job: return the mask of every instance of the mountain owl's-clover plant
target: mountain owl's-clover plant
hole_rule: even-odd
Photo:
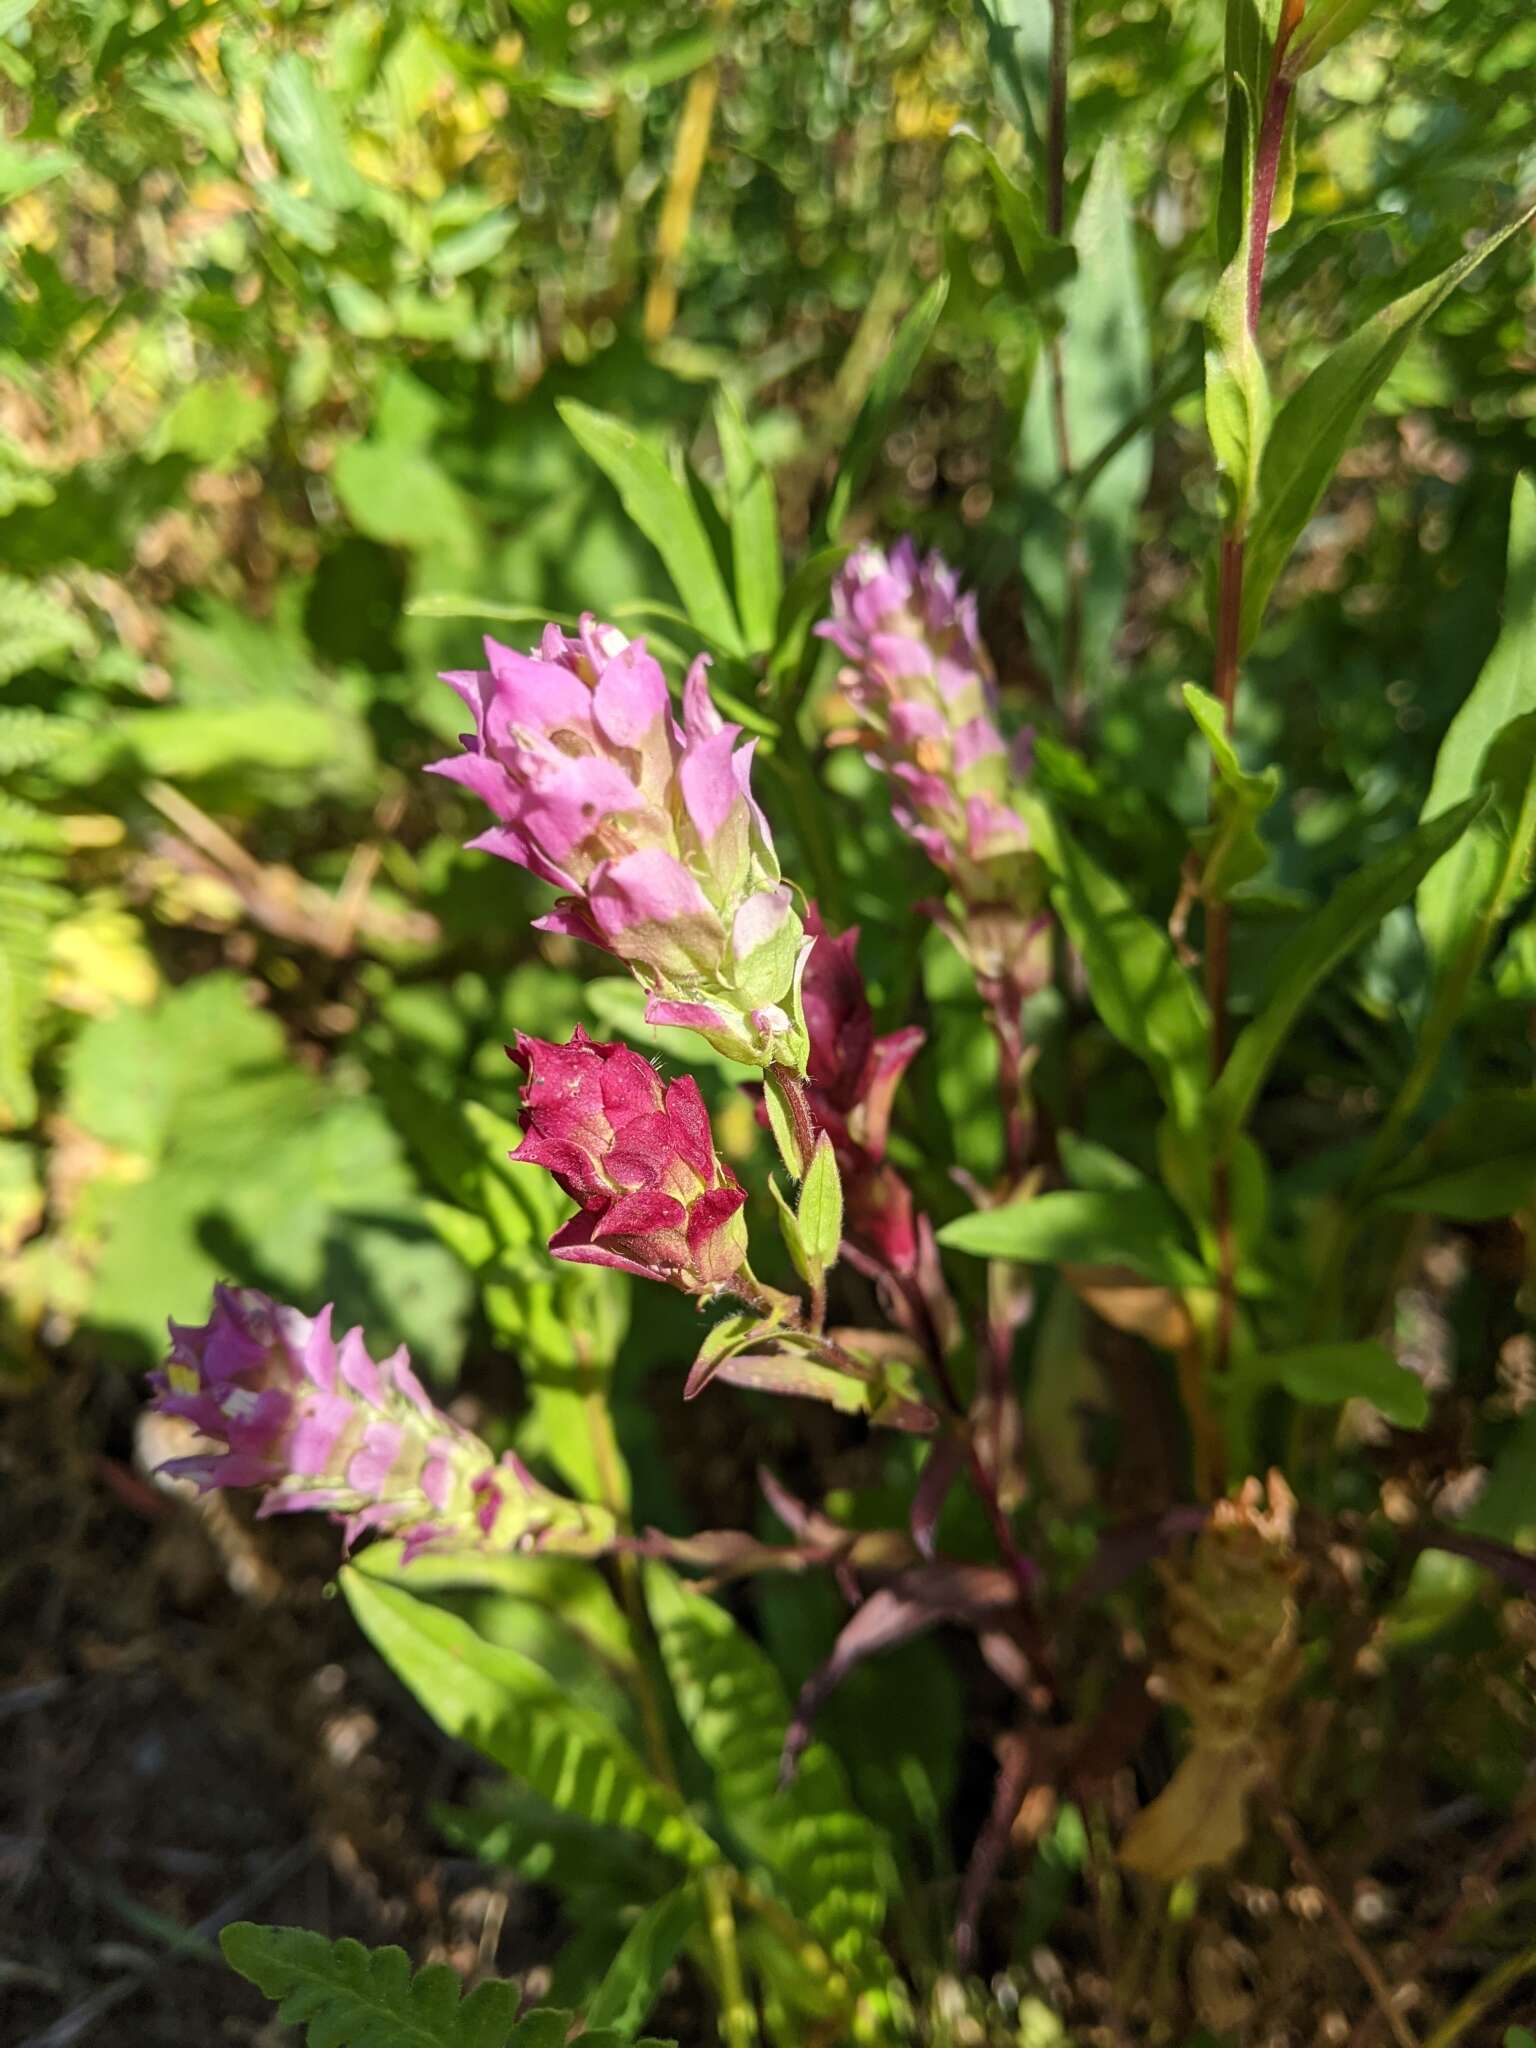
[[[697,493],[640,431],[568,402],[563,411],[673,575],[680,611],[764,736],[822,905],[856,895],[865,955],[786,875],[753,787],[755,742],[715,707],[704,656],[669,677],[645,643],[590,615],[447,678],[470,713],[461,751],[431,767],[491,813],[472,844],[558,892],[536,929],[608,952],[642,985],[648,1025],[679,1027],[743,1070],[789,1175],[775,1178],[743,1098],[711,1122],[722,1088],[576,1028],[557,1043],[512,983],[520,1133],[460,1093],[470,1059],[422,1090],[410,1140],[446,1193],[431,1221],[479,1280],[486,1312],[529,1393],[505,1454],[430,1399],[409,1365],[253,1289],[220,1288],[207,1325],[173,1330],[153,1398],[192,1438],[170,1475],[258,1494],[262,1516],[318,1509],[374,1544],[342,1574],[352,1614],[433,1715],[533,1795],[495,1810],[497,1842],[557,1812],[592,1898],[603,1829],[658,1858],[605,1923],[628,1930],[602,1984],[582,1943],[580,2013],[536,2020],[539,2040],[630,2038],[680,1956],[709,1983],[724,2048],[1088,2038],[1190,2040],[1209,2015],[1179,1992],[1178,1944],[1214,1956],[1257,1925],[1197,1878],[1271,1830],[1341,1927],[1394,2035],[1448,2043],[1513,1987],[1504,1963],[1428,2035],[1403,1992],[1430,1999],[1434,1946],[1403,1945],[1395,1990],[1321,1883],[1380,1835],[1382,1745],[1351,1753],[1361,1698],[1314,1718],[1320,1688],[1376,1684],[1378,1634],[1405,1660],[1441,1600],[1500,1699],[1529,1661],[1529,1629],[1477,1618],[1465,1576],[1417,1584],[1430,1551],[1536,1592],[1522,1489],[1494,1474],[1471,1522],[1462,1481],[1518,1402],[1479,1360],[1456,1358],[1449,1474],[1425,1431],[1436,1379],[1404,1356],[1402,1300],[1439,1217],[1465,1235],[1529,1220],[1535,1156],[1525,959],[1493,942],[1527,903],[1535,853],[1536,489],[1516,486],[1505,634],[1449,730],[1425,808],[1343,879],[1287,828],[1282,862],[1261,831],[1282,780],[1242,759],[1237,685],[1267,600],[1355,425],[1418,327],[1529,213],[1326,348],[1273,415],[1259,337],[1267,240],[1295,151],[1293,87],[1365,10],[1303,1],[1228,10],[1225,172],[1203,247],[1223,246],[1205,353],[1212,450],[1230,488],[1213,567],[1211,693],[1185,686],[1191,716],[1138,874],[1112,865],[1162,800],[1150,773],[1103,807],[1124,748],[1090,761],[1093,718],[1138,719],[1135,689],[1114,693],[1096,481],[1149,430],[1151,392],[1072,457],[1082,307],[1123,286],[1122,341],[1144,324],[1136,252],[1104,253],[1135,210],[1105,149],[1078,197],[1064,138],[1072,9],[1052,0],[1052,190],[1020,261],[1083,286],[1042,318],[1039,356],[1059,428],[1049,510],[1063,536],[1060,636],[1030,567],[1031,687],[1054,680],[1056,736],[1040,777],[955,571],[914,544],[841,546],[890,395],[881,365],[805,564],[782,579],[772,475],[730,386],[721,387]],[[664,1518],[683,1490],[634,1483],[609,1394],[650,1364],[668,1430],[696,1394],[732,1401],[773,1523],[764,1530],[636,1527],[634,1499]],[[866,849],[843,864],[810,748],[813,731],[861,749],[897,825],[942,876],[942,902],[910,904]],[[695,1582],[825,1573],[825,1639],[768,1621],[804,1676],[792,1703],[765,1643]],[[855,1666],[901,1644],[922,1682],[886,1716],[876,1674],[857,1714],[877,1827],[812,1722]],[[655,1281],[709,1315],[690,1364],[661,1297],[639,1345],[619,1355],[629,1283]],[[1501,1048],[1487,1102],[1454,1097],[1479,1048],[1452,1042],[1487,955],[1501,962],[1476,1030]],[[1070,2014],[982,1965],[1025,1925]],[[1046,1939],[1114,1919],[1089,2009]],[[1271,1117],[1301,1019],[1328,982],[1324,1028],[1302,1054],[1308,1117]],[[1528,1819],[1528,1755],[1506,1735],[1512,1767],[1477,1775],[1478,1832],[1499,1800]],[[990,1715],[991,1799],[944,1806]],[[1144,1749],[1161,1698],[1183,1709],[1182,1764]],[[751,1401],[767,1393],[823,1407],[803,1443]],[[915,1640],[959,1627],[977,1639],[971,1678]],[[902,1888],[956,1904],[943,1958]],[[1404,994],[1349,1020],[1354,962]],[[995,1913],[987,1905],[1011,1848],[1027,1841],[1036,1866]],[[899,365],[945,303],[940,279],[889,349]],[[1329,1782],[1306,1827],[1342,1822],[1314,1860],[1289,1808]],[[1339,1994],[1333,1971],[1300,1985],[1308,2026]],[[769,1467],[784,1450],[822,1499],[802,1502]],[[371,1993],[350,1951],[325,1961],[299,1960]],[[1307,1634],[1331,1606],[1348,1624],[1329,1656]],[[1372,945],[1415,915],[1429,946]],[[1327,1749],[1283,1739],[1293,1702]],[[729,529],[733,590],[701,506]],[[923,958],[921,909],[954,943]],[[969,1868],[951,1887],[947,1844],[965,1833]],[[1427,1785],[1468,1743],[1428,1748]],[[885,1941],[922,1929],[905,1974]],[[752,1239],[773,1214],[784,1257]],[[1147,1882],[1106,1883],[1111,1856]]]

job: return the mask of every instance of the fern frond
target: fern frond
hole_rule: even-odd
[[[51,877],[46,862],[40,874],[22,860],[0,861],[0,1127],[27,1127],[37,1116],[37,1099],[31,1073],[39,1024],[44,1010],[49,931],[69,907],[69,896]],[[0,798],[0,825],[3,829],[6,799]],[[5,851],[4,832],[0,829],[0,854]]]
[[[28,800],[0,790],[0,857],[30,850],[61,850],[67,843],[63,830],[55,818]]]
[[[0,684],[29,669],[58,663],[63,658],[81,654],[88,648],[91,636],[83,621],[47,593],[14,576],[0,574]]]
[[[62,751],[82,730],[76,720],[46,712],[34,706],[0,708],[0,775],[40,766]]]
[[[834,1959],[885,2009],[884,2039],[903,2034],[902,2003],[880,1935],[898,1880],[890,1847],[881,1830],[858,1810],[841,1763],[826,1743],[814,1742],[804,1751],[793,1781],[780,1788],[778,1772],[791,1709],[775,1667],[718,1603],[684,1584],[662,1565],[647,1567],[647,1602],[679,1712],[695,1747],[714,1775],[719,1815],[749,1856],[763,1867],[777,1892]]]
[[[543,2008],[518,2019],[519,1987],[508,1982],[487,1982],[461,2000],[458,1975],[446,1965],[430,1965],[413,1976],[406,1953],[395,1946],[371,1950],[349,1938],[331,1942],[311,1931],[236,1923],[222,1930],[221,1945],[229,1965],[277,2004],[279,2020],[306,2028],[307,2048],[563,2048],[574,2021],[572,2013]],[[608,2029],[582,2035],[583,2048],[623,2048],[629,2037]],[[676,2048],[653,2040],[636,2044],[634,2048]]]

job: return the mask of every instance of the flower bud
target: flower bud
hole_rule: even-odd
[[[664,1086],[650,1062],[629,1047],[591,1041],[580,1027],[564,1047],[520,1034],[510,1055],[528,1075],[522,1093],[523,1142],[513,1158],[545,1167],[580,1209],[549,1241],[552,1255],[572,1262],[601,1264],[664,1282],[696,1296],[716,1296],[747,1271],[746,1194],[716,1154],[707,1113],[695,1080],[685,1076]]]
[[[475,718],[463,753],[431,767],[483,798],[498,822],[469,844],[515,862],[566,893],[538,927],[578,936],[625,961],[649,992],[648,1021],[696,1029],[719,1051],[750,1066],[781,1064],[803,1074],[806,1048],[798,988],[809,944],[781,874],[768,824],[750,792],[753,740],[739,745],[740,727],[723,723],[709,696],[702,656],[686,679],[681,723],[673,718],[665,676],[643,645],[586,616],[574,639],[550,625],[537,652],[524,656],[487,638],[488,670],[446,675]]]
[[[259,1515],[322,1509],[344,1519],[347,1544],[366,1531],[402,1535],[408,1556],[434,1543],[491,1548],[530,1547],[547,1539],[554,1548],[592,1549],[603,1538],[592,1513],[541,1488],[514,1458],[499,1463],[480,1439],[434,1406],[414,1374],[405,1347],[375,1363],[357,1328],[334,1340],[329,1305],[312,1319],[256,1290],[219,1286],[209,1322],[200,1328],[172,1324],[168,1363],[150,1376],[156,1409],[185,1418],[209,1441],[209,1450],[165,1463],[160,1472],[193,1481],[199,1489],[255,1487],[263,1491]]]

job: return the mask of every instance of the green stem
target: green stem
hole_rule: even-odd
[[[726,2048],[754,2048],[758,2035],[756,2016],[746,1994],[725,1865],[703,1869],[697,1877],[720,1997],[720,2032]],[[633,1689],[640,1715],[644,1745],[653,1774],[680,1802],[682,1796],[669,1745],[661,1703],[648,1662],[652,1636],[638,1558],[621,1549],[615,1560],[621,1600],[635,1648]],[[623,1461],[605,1391],[592,1388],[584,1405],[602,1500],[622,1530],[628,1527]]]
[[[1505,1961],[1473,1988],[1429,2038],[1423,2048],[1450,2048],[1466,2034],[1469,2028],[1518,1984],[1536,1973],[1536,1946],[1532,1946]]]

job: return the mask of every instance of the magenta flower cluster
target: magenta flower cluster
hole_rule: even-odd
[[[262,1515],[322,1509],[343,1519],[348,1544],[365,1532],[403,1536],[408,1555],[441,1541],[504,1548],[537,1540],[568,1513],[571,1505],[544,1491],[514,1459],[498,1462],[484,1442],[431,1403],[402,1348],[376,1363],[357,1328],[334,1338],[329,1305],[312,1319],[256,1290],[218,1287],[206,1326],[172,1326],[168,1363],[151,1377],[157,1408],[191,1422],[208,1447],[162,1466],[164,1476],[189,1479],[199,1488],[259,1488]]]
[[[538,927],[571,934],[615,954],[649,989],[648,1021],[696,1029],[719,1051],[746,1064],[805,1072],[806,1046],[798,989],[809,945],[749,781],[755,741],[740,742],[741,728],[722,721],[709,695],[702,657],[686,678],[680,722],[673,717],[666,678],[644,645],[586,616],[575,639],[549,626],[536,653],[525,655],[487,639],[488,669],[448,675],[475,719],[463,754],[435,764],[433,771],[464,785],[487,804],[497,822],[470,844],[514,862],[567,893]]]
[[[568,1262],[604,1264],[706,1298],[718,1294],[747,1272],[747,1237],[742,1214],[746,1192],[717,1157],[707,1113],[696,1082],[684,1076],[664,1086],[652,1065],[637,1052],[619,1045],[592,1042],[579,1026],[568,1046],[519,1035],[512,1056],[528,1076],[522,1091],[523,1142],[513,1158],[544,1167],[580,1207],[550,1240],[549,1251]]]
[[[982,979],[1026,989],[1034,980],[1043,882],[1028,825],[1009,799],[1029,773],[1028,734],[1010,750],[999,731],[993,669],[979,634],[974,594],[961,593],[955,573],[935,553],[922,558],[908,538],[887,554],[869,544],[854,551],[833,582],[832,617],[816,629],[846,657],[840,685],[861,721],[856,737],[891,780],[895,818],[944,873],[960,905],[960,917],[943,914],[944,925]]]

